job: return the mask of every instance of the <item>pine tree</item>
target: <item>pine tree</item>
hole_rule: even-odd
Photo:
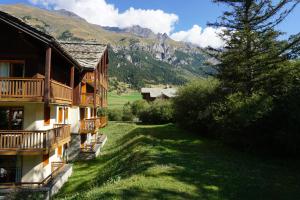
[[[299,34],[292,37],[288,40],[279,41],[279,37],[285,33],[276,30],[277,25],[281,23],[293,10],[299,4],[300,0],[280,0],[275,3],[270,0],[214,0],[215,3],[223,3],[228,7],[228,11],[224,12],[218,21],[214,23],[209,23],[208,25],[219,28],[223,28],[223,33],[220,35],[225,42],[224,48],[220,50],[214,49],[210,51],[219,62],[215,67],[217,72],[217,76],[221,81],[223,88],[231,92],[241,92],[246,95],[250,95],[257,90],[266,90],[271,91],[274,78],[271,76],[293,56],[299,56],[300,36]]]

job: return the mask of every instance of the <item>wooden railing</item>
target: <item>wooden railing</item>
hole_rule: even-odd
[[[72,88],[56,81],[52,80],[51,81],[51,93],[50,91],[51,96],[54,100],[66,102],[72,103],[73,93],[73,92]]]
[[[0,78],[0,98],[39,98],[42,100],[44,93],[44,79],[40,78],[28,78],[30,79],[22,78]]]
[[[70,138],[70,125],[60,125],[62,126],[58,127],[49,130],[43,131],[35,131],[13,130],[8,130],[0,131],[0,150],[20,151],[24,150],[28,151],[29,150],[33,151],[40,150],[45,150],[54,146],[58,144],[62,141]]]
[[[90,119],[85,119],[80,121],[80,133],[93,133],[98,130],[101,126],[100,118],[94,118]]]
[[[108,121],[108,120],[107,116],[101,116],[100,119],[101,127],[105,127],[107,125]]]
[[[101,105],[101,98],[99,94],[96,94],[96,105],[99,106]]]
[[[96,143],[94,142],[92,142],[89,144],[84,145],[81,149],[81,152],[90,153],[95,152],[95,147]]]
[[[94,105],[94,93],[82,93],[81,96],[81,105]],[[101,105],[101,99],[100,95],[96,94],[96,105],[99,106]]]
[[[7,99],[11,100],[20,101],[24,100],[31,101],[43,101],[44,93],[44,82],[45,84],[44,78],[0,78],[0,99],[7,100]],[[72,88],[56,81],[52,80],[50,83],[51,89],[50,93],[52,101],[59,103],[72,103],[73,93]]]
[[[84,105],[93,105],[94,103],[94,94],[92,93],[81,93],[81,104]]]

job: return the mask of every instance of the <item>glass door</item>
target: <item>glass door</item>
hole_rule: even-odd
[[[0,77],[9,77],[10,65],[9,63],[1,62],[0,63]]]

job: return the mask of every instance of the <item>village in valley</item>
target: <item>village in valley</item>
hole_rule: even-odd
[[[300,126],[300,27],[294,26],[300,15],[300,0],[265,0],[211,0],[184,2],[177,0],[154,2],[103,0],[1,0],[0,5],[0,200],[17,200],[134,199],[183,200],[187,199],[226,200],[271,199],[294,200],[300,197]]]

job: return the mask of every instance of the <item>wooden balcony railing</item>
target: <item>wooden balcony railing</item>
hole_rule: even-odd
[[[33,152],[38,151],[43,151],[54,148],[64,142],[68,142],[70,139],[70,125],[60,125],[52,129],[44,131],[35,131],[13,130],[0,130],[0,155],[3,151],[4,154],[7,151],[24,151],[28,152],[33,151]]]
[[[81,96],[81,105],[93,105],[94,103],[94,94],[92,93],[82,93]]]
[[[44,82],[45,84],[44,78],[0,78],[0,101],[43,101],[44,95]],[[51,101],[55,103],[72,103],[73,92],[72,88],[56,81],[51,80],[50,87],[51,89],[50,93],[51,97]]]
[[[95,147],[96,143],[94,142],[89,143],[91,144],[87,144],[82,147],[81,148],[81,152],[90,153],[95,152]]]
[[[100,95],[96,94],[96,105],[99,106],[101,105],[101,99]]]
[[[25,100],[40,100],[40,102],[43,98],[44,92],[44,79],[40,78],[28,78],[30,79],[22,78],[0,78],[0,99],[6,99],[17,98],[20,100],[24,99]]]
[[[73,92],[72,88],[56,81],[52,80],[51,81],[51,90],[50,95],[51,93],[51,98],[58,102],[67,102],[72,103]]]
[[[85,105],[86,106],[90,105],[94,105],[94,94],[92,93],[82,93],[81,96],[81,105]],[[99,106],[101,105],[101,100],[100,95],[96,94],[96,105]]]
[[[94,118],[90,119],[85,119],[80,121],[80,133],[93,133],[97,131],[101,126],[100,118]]]
[[[108,121],[108,120],[107,116],[101,116],[100,119],[101,127],[105,127],[107,125]]]

